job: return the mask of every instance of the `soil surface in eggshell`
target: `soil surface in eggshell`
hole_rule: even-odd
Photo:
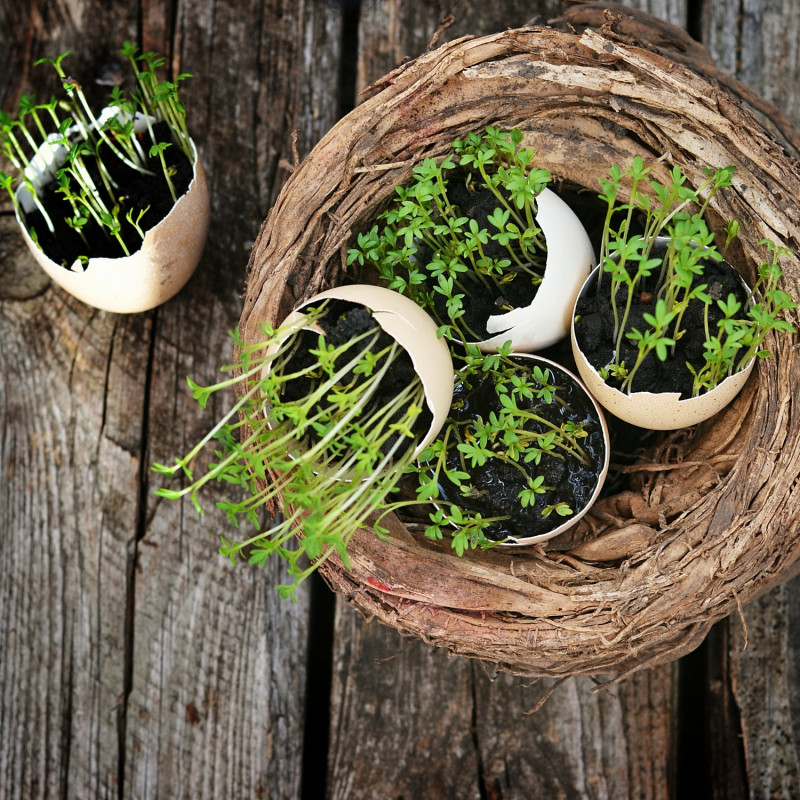
[[[83,228],[83,237],[64,221],[72,215],[71,206],[61,193],[57,193],[55,183],[49,183],[41,190],[40,199],[53,222],[54,232],[50,231],[40,212],[35,210],[25,215],[24,223],[47,256],[54,262],[69,269],[79,256],[117,258],[125,255],[118,241],[97,224],[90,222]],[[146,209],[139,223],[145,232],[154,227],[169,214],[174,205],[158,156],[154,155],[147,158],[146,165],[152,174],[144,174],[128,166],[117,158],[109,155],[103,162],[114,184],[120,189],[114,198],[107,197],[109,208],[118,203],[120,207],[121,235],[131,255],[141,248],[142,237],[125,218],[130,209],[135,221],[141,211]],[[172,143],[163,152],[178,198],[185,194],[193,178],[193,164],[176,143]],[[171,142],[170,130],[166,123],[160,122],[154,125],[155,142]],[[86,163],[95,186],[104,187],[99,168],[88,158]],[[140,135],[142,150],[148,154],[153,142],[147,130]],[[109,150],[101,147],[101,154]]]
[[[682,335],[677,339],[674,351],[665,361],[660,361],[654,351],[650,353],[636,372],[631,387],[634,392],[660,392],[679,393],[682,400],[692,397],[693,377],[685,365],[689,361],[697,371],[704,363],[705,322],[703,301],[691,300],[681,324]],[[576,304],[575,334],[579,347],[590,363],[598,371],[612,362],[614,355],[614,323],[613,308],[608,293],[611,277],[604,273],[601,284],[602,291],[598,293],[596,277],[585,288]],[[732,293],[743,306],[747,298],[747,292],[737,272],[726,262],[706,262],[703,278],[695,282],[707,284],[707,292],[714,300],[727,298]],[[658,293],[657,285],[643,284],[640,290],[635,292],[626,330],[638,329],[644,333],[649,327],[642,317],[644,313],[653,313]],[[635,344],[623,337],[621,359],[629,370],[635,363],[638,351]],[[717,332],[717,322],[724,316],[714,302],[709,310],[708,327],[712,334]],[[610,376],[605,383],[619,390],[623,381]],[[620,306],[624,309],[625,286],[620,288]]]
[[[557,426],[569,421],[584,423],[588,434],[580,443],[589,457],[588,466],[569,453],[559,457],[543,457],[539,465],[521,463],[515,466],[494,458],[488,459],[482,467],[465,467],[455,447],[449,448],[448,467],[467,471],[471,476],[469,493],[464,496],[456,486],[445,478],[440,483],[441,500],[472,512],[478,512],[484,517],[503,517],[485,533],[490,540],[516,539],[545,535],[569,520],[554,512],[544,518],[541,511],[547,506],[565,502],[576,514],[591,501],[605,464],[606,446],[602,426],[595,407],[582,389],[560,369],[549,366],[563,403],[533,399],[518,402],[519,408],[526,408],[547,419]],[[450,418],[466,421],[478,417],[488,419],[490,414],[500,412],[502,406],[491,379],[487,378],[471,387],[461,384],[456,387]],[[534,478],[543,474],[546,491],[538,496],[533,506],[523,507],[519,499],[519,493],[527,487],[528,476]],[[530,368],[529,359],[516,359],[522,371]],[[542,424],[531,421],[526,427],[535,431]]]

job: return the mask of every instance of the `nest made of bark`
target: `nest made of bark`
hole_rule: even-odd
[[[569,186],[584,187],[594,196],[610,165],[627,163],[636,153],[652,164],[655,175],[676,163],[697,185],[703,168],[736,165],[735,187],[718,194],[709,212],[712,224],[736,218],[742,226],[741,247],[730,258],[748,278],[764,256],[757,244],[763,237],[800,251],[798,138],[780,114],[716,71],[699,47],[681,32],[649,18],[612,14],[599,17],[591,3],[554,27],[520,29],[451,42],[402,66],[370,88],[370,96],[329,132],[292,175],[263,226],[252,255],[241,329],[247,342],[256,341],[260,321],[279,322],[298,302],[327,286],[360,277],[345,267],[345,251],[393,196],[395,186],[409,182],[412,167],[425,157],[443,153],[455,138],[491,123],[505,129],[520,126],[537,155],[537,163]],[[762,361],[734,405],[704,425],[653,438],[632,464],[618,468],[615,492],[600,501],[574,531],[544,547],[487,551],[458,558],[445,546],[436,546],[396,518],[388,542],[367,529],[356,532],[350,548],[351,571],[332,560],[322,568],[327,581],[363,613],[406,633],[513,673],[529,675],[622,674],[678,657],[698,645],[711,625],[791,572],[800,547],[800,530],[794,508],[800,469],[800,431],[794,405],[798,367],[796,336],[769,342],[775,357]],[[800,267],[795,259],[785,265],[787,290],[799,298]],[[587,12],[596,27],[579,30]]]

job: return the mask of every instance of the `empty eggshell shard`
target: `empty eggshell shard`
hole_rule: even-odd
[[[53,281],[80,300],[96,308],[117,313],[138,313],[154,308],[174,296],[188,281],[200,260],[206,239],[210,214],[207,179],[193,142],[194,152],[194,175],[189,187],[162,221],[146,232],[141,248],[130,255],[117,258],[90,258],[85,269],[77,261],[68,269],[51,260],[36,246],[20,220],[23,237],[37,262]]]
[[[543,349],[564,338],[569,332],[574,302],[583,284],[595,264],[595,255],[588,235],[580,220],[568,205],[553,191],[545,188],[537,198],[537,223],[543,232],[547,246],[546,266],[542,281],[531,304],[487,319],[487,331],[496,335],[479,343],[480,349],[487,352],[495,350],[511,339],[514,352],[528,352]]]
[[[412,300],[392,290],[364,284],[356,284],[337,287],[322,292],[298,307],[294,315],[304,307],[328,297],[361,304],[369,308],[381,327],[397,341],[408,353],[421,380],[432,419],[429,429],[415,450],[415,456],[434,440],[445,421],[451,405],[454,387],[452,359],[446,342],[437,335],[437,328],[432,318]]]

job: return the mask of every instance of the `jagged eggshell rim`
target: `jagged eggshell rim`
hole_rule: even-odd
[[[90,258],[85,270],[77,259],[68,269],[54,262],[35,244],[18,213],[17,218],[25,241],[37,262],[54,282],[83,302],[99,309],[117,313],[136,313],[149,310],[169,300],[185,285],[195,270],[201,258],[209,226],[210,206],[206,175],[195,145],[192,140],[194,159],[193,178],[187,190],[177,201],[167,216],[145,234],[140,249],[130,255],[117,258]]]
[[[544,349],[566,337],[570,329],[573,308],[577,295],[596,262],[593,247],[583,224],[567,203],[551,190],[545,188],[537,197],[537,211],[536,220],[546,240],[547,251],[544,275],[533,300],[528,306],[516,308],[506,313],[489,317],[486,324],[487,331],[495,335],[476,344],[484,352],[494,351],[511,339],[513,352],[529,352]]]
[[[603,464],[594,489],[590,497],[583,507],[556,528],[544,534],[527,537],[519,537],[513,540],[502,542],[497,546],[510,547],[529,546],[555,537],[563,533],[575,525],[591,508],[601,492],[609,470],[611,446],[608,426],[602,409],[593,395],[577,376],[561,364],[540,356],[526,353],[514,353],[513,355],[531,359],[540,364],[555,368],[569,377],[583,391],[595,410],[602,429],[604,446],[604,455]]]
[[[573,354],[579,374],[591,393],[605,409],[619,419],[641,428],[653,430],[674,430],[694,425],[711,417],[730,403],[744,386],[755,364],[755,358],[742,370],[726,378],[710,391],[697,397],[681,399],[679,393],[634,392],[626,394],[607,384],[586,357],[578,344],[574,323],[575,309],[573,309],[573,322],[571,328],[571,341]],[[596,266],[586,281],[575,301],[575,307],[579,299],[589,287],[600,266]]]
[[[305,301],[287,318],[286,322],[292,322],[302,313],[302,309],[327,298],[337,299],[360,304],[370,309],[379,325],[407,351],[419,376],[425,392],[426,401],[432,417],[429,429],[415,450],[415,458],[436,438],[448,415],[452,401],[454,386],[454,373],[451,355],[446,341],[438,336],[436,323],[423,309],[410,299],[392,290],[366,284],[354,284],[337,287],[324,291]]]

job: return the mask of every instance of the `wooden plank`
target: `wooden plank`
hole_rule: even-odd
[[[629,797],[651,797],[655,800],[679,796],[675,791],[678,769],[678,750],[677,735],[678,713],[678,697],[676,688],[679,665],[674,663],[635,673],[619,685],[619,699],[623,715],[623,729],[627,751]]]
[[[646,12],[681,28],[687,28],[689,23],[689,0],[628,0],[622,4],[633,9]]]
[[[88,308],[47,284],[14,226],[4,224],[0,325],[1,467],[0,496],[0,650],[2,698],[0,705],[0,793],[9,798],[104,796],[116,792],[120,760],[117,732],[124,687],[127,577],[139,512],[138,486],[143,396],[150,334],[146,317],[121,318]],[[44,97],[55,88],[55,74],[42,67],[30,72],[34,59],[44,55],[54,56],[75,44],[55,3],[31,5],[0,3],[0,50],[3,54],[3,109],[13,109],[22,90]],[[128,10],[101,15],[102,4],[86,0],[74,7],[75,19],[92,19],[94,33],[68,63],[75,74],[107,60],[106,42],[130,37],[133,25]]]
[[[137,544],[136,570],[132,582],[132,663],[125,732],[125,796],[201,797],[208,796],[293,796],[299,787],[301,756],[298,744],[302,737],[307,600],[301,592],[298,605],[280,603],[272,587],[279,578],[273,566],[264,571],[228,564],[217,552],[220,533],[229,534],[227,524],[212,507],[223,491],[213,491],[206,499],[207,516],[201,520],[189,503],[160,502],[148,493],[145,535]],[[211,415],[221,413],[223,402],[215,402],[208,415],[199,413],[184,387],[186,374],[198,375],[201,382],[216,380],[214,364],[230,358],[225,332],[235,323],[236,307],[208,302],[220,280],[206,272],[178,303],[158,314],[153,354],[153,378],[150,388],[148,461],[166,461],[181,453],[207,429]],[[154,475],[148,490],[161,483]],[[204,307],[209,311],[199,315],[192,310]]]
[[[749,798],[800,797],[800,691],[800,579],[794,578],[789,582],[773,589],[758,599],[744,606],[741,619],[731,623],[730,654],[733,690],[741,717],[744,749],[747,755]]]
[[[800,604],[800,580],[793,579],[745,606],[741,615],[729,619],[730,636],[725,648],[724,670],[729,674],[727,691],[733,691],[747,769],[745,792],[751,798],[797,796],[800,792],[800,762],[798,758],[798,721],[797,672],[798,608]],[[800,65],[796,45],[800,21],[800,8],[794,3],[775,3],[756,0],[712,2],[703,2],[703,38],[717,66],[741,80],[764,98],[772,101],[796,126],[800,125]],[[716,796],[739,797],[732,789]],[[740,792],[744,779],[740,778]]]
[[[502,674],[490,675],[480,663],[446,655],[443,651],[376,624],[367,624],[347,609],[340,609],[336,619],[328,798],[433,797],[487,797],[511,800],[550,796],[668,798],[676,780],[676,665],[668,665],[636,674],[619,684],[603,685],[587,678],[571,678],[559,684],[550,679],[535,681]]]
[[[707,699],[703,706],[704,725],[708,742],[709,765],[707,770],[710,796],[727,800],[744,800],[748,795],[747,768],[740,719],[740,708],[733,693],[731,667],[728,652],[731,626],[737,621],[735,616],[722,621],[713,627],[707,637],[703,648],[706,664]]]
[[[336,614],[328,791],[329,797],[477,797],[518,798],[558,796],[667,798],[675,777],[675,667],[663,667],[634,677],[625,683],[595,693],[592,681],[571,679],[554,693],[539,712],[527,716],[551,681],[531,686],[528,680],[502,675],[491,681],[479,663],[444,657],[443,653],[418,641],[407,642],[397,633],[375,624],[368,624],[338,600]],[[358,88],[364,87],[405,60],[423,51],[439,29],[440,19],[450,10],[456,20],[440,33],[440,42],[471,33],[481,34],[557,15],[561,3],[501,3],[489,5],[400,3],[392,0],[370,0],[363,5],[359,31]]]
[[[261,571],[241,564],[235,568],[218,555],[219,534],[235,535],[219,511],[200,519],[189,504],[162,503],[148,494],[146,527],[138,548],[133,624],[133,656],[126,732],[126,797],[300,797],[308,625],[308,595],[301,590],[298,604],[281,601],[272,587],[286,579],[278,563]],[[213,401],[206,413],[199,413],[184,386],[187,373],[204,384],[219,379],[218,366],[230,361],[233,346],[226,332],[237,324],[247,255],[271,197],[289,173],[284,164],[293,162],[291,135],[297,130],[299,152],[334,121],[338,96],[329,88],[340,48],[340,10],[326,4],[276,2],[217,8],[212,18],[205,4],[188,4],[177,24],[176,68],[203,76],[186,92],[192,128],[203,135],[201,149],[209,173],[215,221],[204,260],[190,287],[156,316],[148,413],[147,461],[165,461],[185,452],[223,409],[223,399]],[[208,510],[222,494],[221,488],[205,500]]]
[[[3,420],[0,435],[4,481],[0,482],[0,561],[8,578],[0,581],[0,644],[3,698],[0,713],[0,792],[4,797],[183,796],[298,796],[300,781],[308,606],[303,594],[298,605],[279,603],[271,588],[279,576],[242,567],[234,571],[216,552],[219,520],[204,525],[191,510],[155,502],[149,463],[180,455],[209,422],[193,406],[185,386],[186,373],[210,383],[232,352],[227,331],[237,323],[249,247],[293,157],[292,134],[297,129],[300,154],[333,122],[339,100],[330,83],[339,57],[341,11],[325,4],[274,1],[245,8],[186,3],[174,19],[169,3],[145,4],[142,45],[168,55],[172,68],[196,73],[185,94],[190,122],[208,171],[217,222],[198,273],[180,296],[158,312],[122,318],[85,307],[42,279],[17,234],[4,217],[0,367]],[[76,54],[74,72],[82,76],[115,59],[115,46],[137,33],[131,7],[118,3],[98,8],[88,0],[73,5],[70,25],[55,24],[50,39],[32,35],[41,16],[58,21],[62,12],[48,4],[27,8],[3,0],[0,33],[0,52],[15,59],[2,88],[5,109],[15,102],[33,58],[75,47],[81,33],[91,29],[85,52]]]
[[[669,798],[668,788],[674,780],[674,739],[675,667],[666,666],[636,674],[620,684],[606,684],[586,678],[571,678],[559,684],[550,679],[532,682],[501,674],[493,680],[476,671],[477,719],[476,727],[486,796],[512,800],[526,800],[531,797],[642,798]]]
[[[368,625],[348,609],[336,617],[328,789],[325,796],[333,800],[356,797],[365,800],[393,797],[480,800],[479,765],[472,731],[474,708],[472,673],[474,667],[467,660],[448,657],[446,653],[415,640],[405,640],[395,631],[379,624]]]
[[[3,699],[0,705],[0,782],[9,797],[87,797],[114,792],[118,774],[117,724],[123,700],[127,577],[138,513],[139,444],[141,437],[141,403],[149,337],[145,318],[120,318],[93,311],[52,288],[30,302],[4,302],[0,322],[3,425],[2,455],[0,563],[4,577],[0,591],[0,643]],[[113,361],[113,354],[128,351],[125,365]]]
[[[480,758],[473,729],[475,708],[473,673],[475,665],[464,659],[448,658],[446,654],[421,642],[404,640],[396,631],[377,624],[368,624],[339,598],[336,602],[331,695],[330,740],[326,797],[382,798],[387,797],[482,798]],[[361,6],[358,28],[358,57],[354,90],[359,91],[404,61],[423,52],[437,36],[440,43],[469,33],[484,33],[523,23],[532,14],[530,2],[483,5],[366,0]]]
[[[800,7],[797,3],[775,2],[768,0],[705,0],[702,5],[703,39],[716,64],[726,72],[740,79],[762,97],[773,102],[796,126],[800,123],[800,57],[797,46],[797,32],[800,28]]]

